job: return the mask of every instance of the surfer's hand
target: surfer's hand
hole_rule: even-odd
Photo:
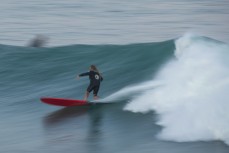
[[[79,80],[80,78],[80,76],[78,74],[76,79]]]

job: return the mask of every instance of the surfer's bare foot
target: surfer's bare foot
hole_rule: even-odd
[[[94,96],[94,100],[98,100],[100,98],[98,96]]]

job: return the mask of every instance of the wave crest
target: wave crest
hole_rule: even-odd
[[[221,140],[229,145],[229,129],[228,131],[229,123],[229,102],[228,104],[229,96],[228,92],[229,90],[229,82],[228,57],[229,49],[227,45],[206,38],[188,35],[186,35],[175,41],[176,48],[175,53],[176,58],[168,62],[160,71],[155,79],[151,80],[151,82],[158,81],[163,82],[163,85],[154,89],[150,89],[138,96],[134,98],[128,103],[124,109],[133,112],[147,112],[153,110],[159,114],[159,119],[157,123],[163,127],[162,131],[158,135],[159,138],[169,140],[181,142],[188,141],[194,141]]]

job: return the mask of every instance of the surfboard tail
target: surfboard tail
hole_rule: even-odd
[[[47,97],[43,97],[39,99],[44,103],[57,106],[66,106],[64,107],[71,106],[80,106],[87,105],[91,104],[87,101],[83,100],[72,99],[58,98]]]

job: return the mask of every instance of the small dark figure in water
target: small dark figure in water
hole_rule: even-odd
[[[43,47],[47,42],[47,40],[48,38],[42,35],[36,35],[36,37],[32,40],[31,41],[29,45],[31,47]]]

